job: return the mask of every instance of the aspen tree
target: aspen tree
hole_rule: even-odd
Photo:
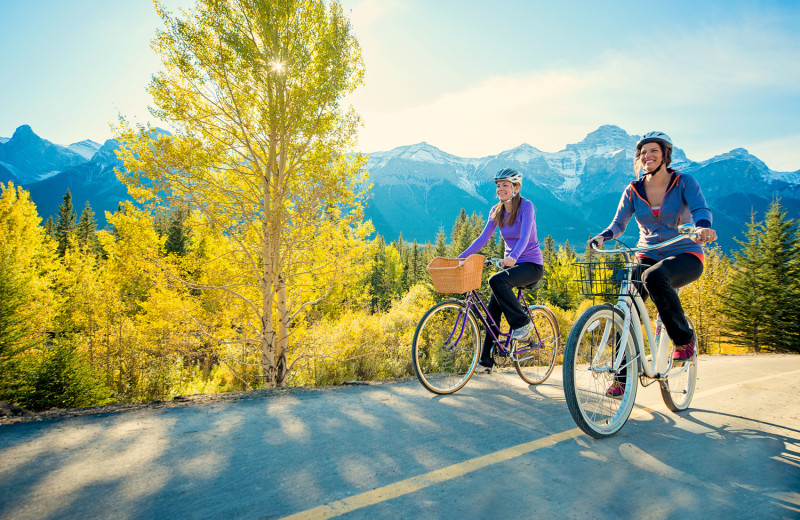
[[[123,175],[131,193],[143,202],[165,202],[172,207],[189,207],[203,216],[203,224],[225,235],[231,246],[216,260],[230,266],[235,275],[206,284],[185,279],[187,288],[225,291],[249,309],[249,319],[233,325],[244,345],[257,345],[265,386],[282,386],[291,367],[302,355],[302,351],[290,352],[289,333],[306,312],[334,291],[348,271],[351,257],[370,230],[362,225],[362,201],[356,189],[364,184],[364,157],[346,155],[354,143],[359,117],[351,110],[342,110],[342,98],[362,83],[364,73],[360,50],[340,3],[317,0],[198,0],[194,10],[174,16],[156,1],[156,8],[164,24],[151,45],[161,57],[163,69],[154,76],[148,88],[155,106],[150,111],[174,130],[171,136],[147,127],[134,128],[122,117],[117,136],[124,146],[120,154],[128,173]]]

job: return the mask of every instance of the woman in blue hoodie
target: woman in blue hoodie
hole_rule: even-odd
[[[704,258],[702,244],[715,240],[717,236],[712,227],[712,215],[696,179],[670,167],[673,146],[670,138],[662,132],[649,132],[642,137],[637,144],[634,168],[639,178],[628,185],[623,193],[614,218],[607,228],[588,242],[588,247],[593,241],[602,247],[603,241],[615,238],[623,234],[631,217],[635,216],[640,232],[638,246],[652,245],[678,236],[678,225],[693,222],[699,229],[699,236],[692,241],[684,240],[659,249],[637,254],[638,261],[643,264],[642,279],[647,294],[652,298],[668,334],[674,345],[673,362],[682,362],[696,358],[696,338],[686,319],[676,290],[698,279],[702,275]],[[607,392],[611,397],[621,397],[625,388],[616,382]]]
[[[524,287],[539,281],[543,275],[543,258],[537,235],[535,210],[531,201],[523,198],[520,193],[523,176],[515,170],[506,168],[499,171],[495,176],[496,192],[499,202],[491,208],[487,222],[481,234],[458,258],[464,258],[477,252],[486,245],[496,229],[499,229],[506,246],[502,264],[505,268],[488,279],[492,293],[488,307],[489,313],[498,325],[502,314],[513,329],[512,338],[519,342],[524,342],[530,339],[533,328],[529,317],[518,301],[514,292],[514,287]],[[495,342],[487,330],[477,372],[491,373],[493,364],[492,350]]]

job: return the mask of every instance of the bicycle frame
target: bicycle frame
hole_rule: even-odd
[[[623,311],[624,323],[620,336],[620,345],[626,345],[629,335],[633,333],[637,360],[624,360],[625,349],[618,349],[612,369],[613,373],[618,373],[629,364],[638,360],[639,366],[645,377],[658,380],[665,378],[673,368],[669,338],[665,331],[655,340],[650,316],[639,290],[633,280],[634,269],[629,267],[626,271],[626,279],[622,281],[615,307]],[[626,265],[630,266],[633,262],[633,253],[665,246],[689,237],[693,232],[694,228],[688,225],[679,227],[682,234],[655,246],[612,250],[601,250],[592,245],[596,252],[604,254],[622,253]],[[607,341],[611,330],[616,327],[610,326],[603,332],[603,342]],[[646,356],[644,339],[645,335],[650,346],[651,354]],[[671,374],[676,375],[689,368],[687,363]]]
[[[474,307],[476,315],[496,344],[506,356],[511,353],[512,358],[516,357],[518,361],[526,359],[518,356],[522,354],[542,348],[542,343],[539,331],[534,327],[537,337],[537,341],[525,344],[512,351],[510,347],[511,339],[511,332],[502,332],[499,326],[491,316],[486,305],[478,293],[474,290],[469,292],[464,300],[457,300],[465,305],[466,312],[463,318],[459,316],[452,332],[446,343],[448,344],[458,330],[458,337],[452,344],[453,348],[460,340],[467,322],[467,316]],[[517,289],[517,299],[528,313],[530,309],[523,295],[523,289]],[[503,337],[506,341],[501,341]],[[494,334],[496,329],[498,333]]]

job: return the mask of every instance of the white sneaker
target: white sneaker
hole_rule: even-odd
[[[525,342],[530,341],[532,334],[534,330],[532,323],[529,322],[528,324],[519,329],[515,329],[512,333],[512,340],[519,342]]]

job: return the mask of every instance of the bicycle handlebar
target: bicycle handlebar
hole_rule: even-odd
[[[657,244],[646,246],[630,248],[625,248],[609,250],[603,249],[598,249],[596,241],[591,243],[591,247],[595,252],[607,254],[622,253],[632,253],[648,251],[669,245],[684,239],[690,239],[698,236],[698,228],[691,224],[681,224],[678,228],[679,235],[663,242]]]
[[[484,265],[493,265],[498,269],[503,270],[507,269],[502,265],[503,258],[487,258],[484,263]]]

